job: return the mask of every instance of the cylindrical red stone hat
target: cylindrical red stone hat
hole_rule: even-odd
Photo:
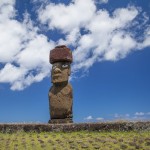
[[[58,62],[62,61],[62,62],[66,61],[72,63],[73,59],[71,50],[64,45],[59,45],[61,46],[56,46],[55,48],[50,51],[49,62],[52,64],[56,62]]]

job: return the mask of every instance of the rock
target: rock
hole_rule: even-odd
[[[72,118],[72,88],[70,84],[65,85],[67,86],[62,87],[62,90],[59,86],[58,88],[53,86],[50,91],[49,95],[50,99],[50,109],[51,119],[59,119]]]
[[[68,81],[70,74],[70,64],[72,61],[72,53],[69,48],[65,47],[67,46],[61,45],[63,46],[58,46],[54,49],[50,51],[50,63],[52,63],[51,79],[53,84],[54,85],[50,88],[49,95],[49,104],[51,120],[49,120],[49,123],[55,124],[64,123],[72,123],[72,114],[73,96],[72,87],[68,82]]]
[[[122,149],[127,149],[128,146],[124,144],[121,144],[120,147]]]
[[[82,146],[81,144],[81,148],[85,148],[84,149],[88,148],[88,145],[83,144]]]
[[[100,146],[98,145],[94,145],[94,149],[100,149]]]
[[[57,46],[52,50],[50,52],[50,60],[49,60],[51,64],[56,63],[54,62],[59,62],[63,61],[72,62],[73,58],[72,59],[72,54],[71,50],[64,45],[60,45],[62,46]]]
[[[148,146],[150,146],[150,141],[146,141],[145,145]]]

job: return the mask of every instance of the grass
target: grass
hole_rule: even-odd
[[[92,132],[87,131],[71,132],[43,132],[39,133],[35,132],[27,132],[19,131],[15,133],[0,133],[0,150],[68,150],[72,149],[77,150],[84,149],[95,150],[93,149],[108,150],[137,150],[135,149],[144,150],[150,150],[150,131],[145,131],[137,132],[133,131],[129,132],[119,132],[115,131],[109,132],[98,132],[90,131]]]

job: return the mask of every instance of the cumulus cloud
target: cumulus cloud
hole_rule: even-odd
[[[150,118],[149,116],[150,114],[149,112],[136,112],[133,114],[128,114],[130,113],[124,114],[120,114],[116,113],[110,116],[114,117],[111,119],[116,119],[119,120],[117,119],[122,120],[133,120],[131,121],[137,120],[135,121],[140,120],[149,120]]]
[[[100,0],[98,1],[101,5],[103,3],[108,3],[108,0]]]
[[[68,5],[62,4],[64,3],[55,4],[51,2],[45,1],[44,5],[37,11],[39,21],[37,26],[35,26],[36,23],[31,20],[27,12],[22,22],[16,20],[15,0],[0,0],[0,31],[1,35],[0,40],[0,63],[4,66],[0,68],[0,83],[11,83],[11,90],[21,90],[35,82],[41,81],[49,75],[50,66],[48,61],[49,51],[57,44],[65,44],[72,48],[73,51],[74,61],[72,68],[73,73],[82,70],[88,70],[95,62],[106,61],[116,61],[126,57],[130,52],[137,50],[141,50],[146,47],[150,47],[150,28],[148,24],[139,40],[135,35],[136,29],[134,33],[131,28],[138,29],[142,26],[138,22],[138,18],[142,11],[142,10],[134,6],[129,6],[125,8],[118,8],[111,14],[106,9],[98,9],[94,0],[72,0]],[[43,30],[43,26],[47,28],[50,32],[57,30],[64,36],[55,41],[49,40],[44,34],[40,34]],[[144,12],[143,23],[141,24],[147,24],[149,18]],[[32,0],[35,4],[39,2],[43,3],[43,0],[38,1],[36,0]],[[107,3],[107,0],[100,0],[99,2]]]
[[[114,119],[117,120],[115,119],[119,120],[117,119],[122,120],[132,120],[132,115],[128,113],[124,114],[114,113],[116,114],[111,115],[113,120]]]
[[[130,117],[130,114],[125,114],[126,117]]]
[[[93,16],[96,9],[96,6],[95,6],[93,1],[91,0],[74,0],[76,1],[72,2],[68,5],[67,6],[61,3],[59,4],[55,4],[51,3],[44,8],[39,10],[39,18],[41,22],[41,23],[45,24],[47,23],[49,27],[49,29],[61,29],[64,33],[69,32],[73,29],[79,27],[84,27],[87,23],[87,22],[91,20]],[[86,11],[86,16],[85,14]]]
[[[116,61],[120,59],[124,58],[132,51],[141,49],[149,45],[149,36],[148,32],[143,33],[143,42],[139,43],[132,32],[129,32],[129,29],[133,26],[134,22],[137,18],[141,11],[142,10],[133,6],[129,6],[125,8],[119,8],[114,11],[112,15],[106,10],[96,9],[96,5],[94,0],[86,0],[81,1],[77,0],[73,0],[69,5],[59,4],[53,4],[51,3],[44,8],[39,10],[39,19],[42,24],[47,24],[50,30],[55,29],[59,29],[61,33],[65,33],[65,38],[59,40],[59,43],[66,43],[67,45],[74,46],[73,54],[74,56],[74,60],[73,71],[75,72],[81,69],[87,69],[92,66],[95,62],[100,61],[106,60],[111,61]],[[145,17],[146,21],[148,17]],[[106,1],[100,1],[103,2],[108,2]]]
[[[121,117],[122,116],[117,113],[116,114],[115,112],[114,117],[117,118]]]
[[[91,116],[92,115],[88,116],[85,118],[83,119],[86,120],[92,120],[94,118]]]
[[[127,120],[133,121],[144,120],[150,120],[150,112],[136,112],[132,114],[126,113],[127,114],[123,114],[117,113],[106,116],[105,115],[105,120],[104,117],[100,116],[102,117],[96,117],[98,118],[91,116],[93,115],[90,115],[84,118],[84,120],[97,122],[100,121],[98,122],[103,121],[109,121],[116,120],[116,121],[120,120],[124,121],[122,120],[126,121]]]
[[[143,112],[137,112],[136,111],[135,116],[144,116],[146,114]]]
[[[86,117],[85,116],[84,120],[91,121],[103,121],[105,119],[101,117],[95,118],[94,118],[90,115]]]
[[[145,34],[143,35],[145,35],[143,43],[140,43],[139,45],[140,49],[147,47],[149,47],[150,45],[150,26],[145,30]]]
[[[95,119],[98,121],[103,121],[105,119],[101,117],[99,117]]]
[[[150,112],[136,112],[134,115],[133,119],[138,120],[150,120],[150,115],[149,117],[150,113]]]
[[[15,16],[16,12],[14,8],[15,1],[13,0],[5,0],[0,1],[0,34],[1,32],[0,43],[1,47],[0,48],[0,62],[4,67],[0,69],[0,82],[3,83],[10,83],[11,85],[11,89],[14,90],[21,90],[35,82],[39,82],[40,81],[44,78],[49,75],[50,66],[48,62],[48,60],[49,50],[53,48],[54,46],[54,42],[52,41],[48,41],[46,36],[36,33],[38,32],[38,28],[33,26],[33,24],[29,17],[30,16],[26,13],[23,21],[22,22],[16,21]]]

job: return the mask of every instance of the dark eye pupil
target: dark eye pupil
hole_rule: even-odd
[[[62,64],[62,68],[67,68],[68,66],[68,64]]]

